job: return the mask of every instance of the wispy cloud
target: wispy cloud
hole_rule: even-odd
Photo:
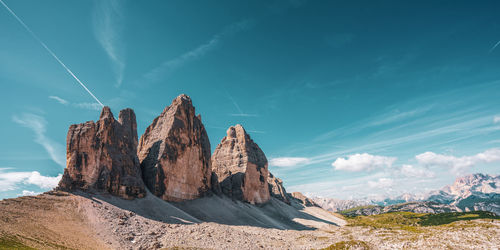
[[[488,125],[491,124],[491,116],[485,113],[476,112],[473,110],[464,110],[449,114],[435,115],[405,123],[402,125],[382,130],[364,138],[366,141],[359,142],[360,146],[354,146],[344,150],[340,150],[336,149],[328,153],[320,154],[310,158],[313,164],[332,160],[342,155],[348,154],[361,151],[378,151],[381,149],[388,149],[409,144],[437,138],[453,136],[453,140],[461,140],[497,130],[499,129]],[[436,143],[444,143],[441,140]]]
[[[80,108],[93,110],[100,111],[102,108],[99,104],[95,103],[74,103],[73,105],[76,107]]]
[[[122,5],[124,1],[114,0],[101,0],[96,2],[93,15],[94,33],[98,41],[106,53],[113,63],[113,68],[116,78],[116,87],[120,87],[123,81],[125,65],[125,45],[123,42],[122,33],[124,29],[124,9]]]
[[[42,145],[53,161],[62,167],[65,167],[66,163],[65,154],[65,148],[60,144],[52,140],[45,135],[46,131],[47,121],[43,117],[33,114],[25,113],[19,116],[15,115],[12,118],[15,123],[19,124],[24,127],[31,129],[34,133],[35,137],[34,141],[39,144]]]
[[[224,28],[221,32],[216,34],[210,39],[192,50],[187,52],[183,54],[178,57],[171,59],[165,61],[145,74],[144,78],[149,81],[156,82],[167,76],[178,69],[189,63],[198,59],[202,57],[217,47],[225,38],[235,34],[239,32],[251,28],[255,24],[255,20],[245,20],[232,24]]]
[[[400,173],[404,176],[408,177],[425,178],[431,178],[435,177],[435,173],[423,167],[418,167],[411,165],[409,165],[405,164],[404,166],[403,164],[399,170],[399,174]]]
[[[500,122],[500,116],[495,116],[493,119],[493,121],[495,124]]]
[[[55,100],[59,103],[66,106],[70,105],[70,106],[79,108],[93,110],[99,111],[103,108],[102,107],[99,103],[89,103],[83,102],[85,103],[72,103],[64,99],[57,96],[49,96],[49,98]]]
[[[370,188],[383,189],[392,187],[394,184],[394,180],[390,178],[380,178],[375,181],[368,181],[367,183]]]
[[[68,105],[69,103],[68,101],[57,96],[49,96],[49,98],[55,100],[61,104],[64,105]]]
[[[376,195],[380,195],[380,191],[378,187],[385,185],[387,186],[394,185],[394,181],[384,173],[378,172],[371,175],[339,179],[340,180],[332,180],[296,185],[287,187],[287,191],[298,191],[306,193],[310,193],[316,196],[333,197],[346,199],[372,197]],[[382,188],[384,192],[388,192],[389,190]],[[371,182],[371,186],[366,184]]]
[[[253,114],[239,113],[235,113],[233,114],[229,114],[230,116],[241,117],[255,117],[259,116],[257,114]]]
[[[277,157],[279,158],[274,158],[270,159],[269,164],[270,166],[281,167],[291,167],[303,165],[307,165],[309,163],[309,159],[304,157]]]
[[[267,131],[255,130],[245,130],[249,133],[254,133],[265,134],[266,132]]]
[[[374,170],[378,168],[391,167],[393,163],[398,159],[394,157],[389,157],[383,156],[373,155],[365,153],[361,154],[357,154],[351,155],[346,158],[337,158],[331,165],[337,170],[341,170],[354,172],[365,171],[370,171]]]
[[[463,174],[472,167],[476,165],[481,163],[485,163],[500,162],[500,149],[496,148],[493,148],[477,154],[476,155],[456,157],[457,156],[449,155],[437,154],[433,152],[427,152],[420,154],[415,157],[417,161],[421,164],[431,166],[436,166],[440,167],[449,168],[451,172],[457,175]]]
[[[55,177],[45,176],[41,175],[38,171],[26,172],[7,172],[5,168],[0,168],[0,191],[9,191],[17,189],[21,185],[35,185],[43,189],[50,189],[55,188],[58,184],[59,181],[62,177],[62,173]]]

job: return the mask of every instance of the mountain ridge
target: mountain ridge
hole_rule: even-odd
[[[479,173],[475,173],[456,178],[453,184],[445,186],[438,190],[434,190],[422,195],[404,194],[392,198],[388,198],[377,200],[340,200],[331,198],[315,197],[312,199],[324,208],[330,211],[339,212],[359,207],[359,215],[367,215],[395,211],[414,211],[418,212],[425,211],[435,213],[446,211],[455,211],[459,212],[466,211],[488,211],[500,215],[500,175],[492,175]],[[440,204],[437,208],[434,204]]]

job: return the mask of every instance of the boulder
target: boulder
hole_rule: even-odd
[[[141,175],[139,161],[137,157],[137,130],[136,119],[133,109],[125,109],[120,111],[118,122],[113,116],[109,107],[104,107],[97,122],[90,121],[80,124],[71,125],[67,135],[67,167],[65,168],[63,176],[57,189],[70,191],[75,190],[106,192],[127,199],[140,198],[146,196],[146,190]]]
[[[249,136],[241,125],[238,125],[230,127],[227,131],[227,135],[216,148],[212,157],[212,163],[213,171],[217,174],[220,184],[223,193],[235,199],[242,200],[254,204],[259,204],[267,202],[270,198],[268,182],[269,173],[268,170],[268,162],[266,156],[256,143]]]
[[[165,108],[161,114],[156,118],[141,137],[139,142],[138,153],[144,181],[149,190],[155,195],[167,201],[179,201],[196,199],[202,196],[211,189],[211,151],[209,139],[200,117],[195,115],[195,109],[190,98],[183,94],[174,99],[171,105]]]

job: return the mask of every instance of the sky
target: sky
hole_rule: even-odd
[[[224,136],[229,126],[241,123],[266,154],[271,172],[283,180],[287,191],[299,191],[309,195],[347,199],[392,197],[405,193],[419,194],[451,184],[458,176],[473,173],[500,174],[500,3],[496,1],[314,1],[297,0],[281,1],[159,1],[0,0],[0,101],[2,122],[0,152],[0,199],[48,191],[56,185],[65,167],[65,151],[67,128],[72,124],[98,119],[102,104],[110,106],[116,116],[122,108],[133,108],[137,117],[139,137],[152,121],[178,95],[184,93],[190,96],[207,130],[213,150]]]

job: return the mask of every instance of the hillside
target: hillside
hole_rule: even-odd
[[[44,194],[4,200],[0,202],[0,248],[32,249],[133,249],[182,248],[231,248],[252,249],[256,247],[267,249],[283,248],[288,249],[318,249],[334,245],[362,245],[370,248],[433,248],[445,246],[466,249],[473,249],[479,244],[487,248],[500,245],[500,224],[498,220],[470,218],[475,220],[467,221],[449,221],[430,226],[414,225],[412,230],[398,226],[413,218],[401,220],[393,216],[382,219],[372,217],[377,223],[366,223],[371,216],[342,219],[342,216],[331,213],[316,207],[304,207],[294,201],[292,207],[276,199],[264,206],[256,206],[222,197],[207,197],[190,202],[176,203],[166,202],[151,195],[130,201],[108,195],[73,194],[62,192],[51,192]]]

